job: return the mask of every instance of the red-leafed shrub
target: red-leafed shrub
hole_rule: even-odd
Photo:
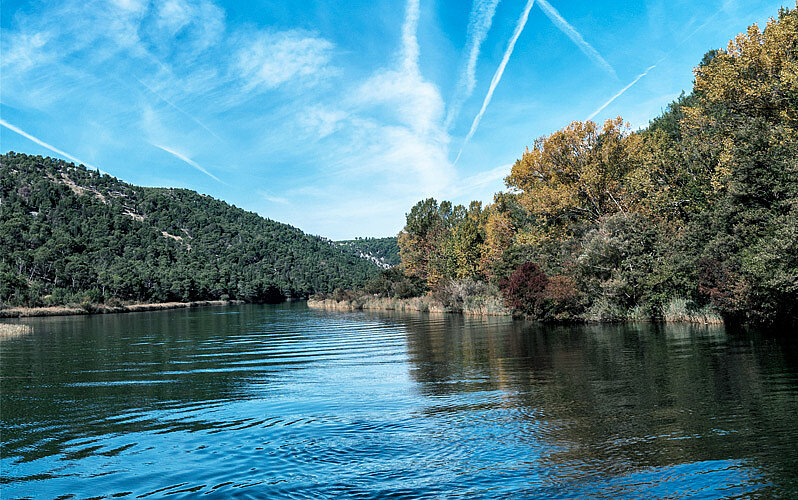
[[[549,280],[537,264],[530,262],[519,265],[509,278],[500,282],[500,287],[507,306],[536,318],[542,317],[544,312],[546,296],[546,288]]]
[[[564,321],[574,321],[582,311],[581,294],[572,278],[564,275],[556,275],[548,278],[538,265],[532,262],[519,265],[509,278],[500,282],[500,288],[505,301],[505,305],[534,319],[551,322]]]

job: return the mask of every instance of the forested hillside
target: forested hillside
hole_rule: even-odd
[[[494,202],[484,207],[477,201],[466,207],[430,199],[419,202],[410,212],[399,240],[403,270],[408,277],[423,280],[428,290],[445,298],[456,282],[485,282],[503,295],[507,305],[535,319],[550,321],[656,319],[710,309],[732,323],[798,325],[798,10],[782,9],[763,31],[754,25],[731,41],[726,49],[710,51],[695,69],[694,89],[673,103],[645,129],[633,132],[621,117],[604,123],[576,122],[536,141],[522,153],[506,180],[507,191],[495,195]]]
[[[348,240],[338,241],[337,243],[342,246],[349,249],[359,256],[370,260],[385,268],[389,268],[398,265],[400,262],[398,241],[396,237],[387,237],[383,238],[357,238],[353,240]]]
[[[10,152],[0,159],[0,305],[54,305],[72,302],[103,302],[111,299],[127,301],[173,301],[229,299],[252,301],[274,301],[359,285],[379,272],[379,267],[326,240],[302,233],[299,229],[267,219],[190,190],[138,187],[61,160]]]

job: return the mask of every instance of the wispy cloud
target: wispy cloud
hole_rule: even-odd
[[[476,66],[482,45],[491,27],[497,6],[500,0],[474,0],[469,18],[469,22],[467,30],[467,57],[465,66],[458,81],[452,101],[449,106],[444,125],[447,130],[457,116],[463,104],[472,94],[476,84]]]
[[[513,51],[516,43],[527,22],[530,10],[534,4],[535,0],[528,0],[524,10],[516,25],[514,32],[502,59],[496,71],[493,76],[489,89],[483,101],[482,107],[476,116],[456,158],[454,164],[458,162],[464,148],[473,136],[491,100],[496,88],[502,77],[506,66]]]
[[[227,184],[226,183],[186,156],[168,147],[161,145],[155,144],[151,144],[154,146],[172,155],[193,167],[206,175],[223,184]]]
[[[406,9],[406,13],[402,28],[402,49],[401,53],[403,69],[409,72],[418,71],[418,60],[420,51],[417,36],[418,23],[420,15],[419,0],[408,0]]]
[[[608,106],[632,87],[641,79],[645,76],[652,70],[656,67],[656,65],[652,65],[639,75],[631,82],[614,95],[607,101],[598,108],[585,119],[587,120],[591,120]]]
[[[274,196],[263,190],[259,190],[258,193],[263,199],[272,203],[284,205],[288,205],[290,202],[286,198]]]
[[[421,75],[419,65],[420,50],[417,35],[420,13],[418,0],[408,0],[402,27],[401,43],[397,66],[379,70],[358,87],[351,100],[352,111],[348,121],[349,133],[358,136],[364,146],[345,168],[363,173],[368,170],[389,175],[397,192],[413,192],[417,195],[444,187],[454,175],[451,165],[445,158],[449,139],[442,126],[444,104],[438,88]]]
[[[582,52],[608,73],[617,79],[617,74],[610,64],[591,46],[573,26],[566,21],[554,7],[545,0],[538,0],[538,3],[544,12],[554,24],[576,44]]]
[[[75,163],[84,165],[91,168],[99,171],[100,169],[69,154],[53,146],[30,134],[24,131],[2,119],[0,119],[0,125],[20,135],[45,148]]]
[[[312,170],[285,192],[292,204],[284,209],[302,225],[338,227],[339,235],[351,234],[355,225],[361,234],[394,234],[399,230],[401,217],[391,217],[401,213],[421,198],[441,195],[456,178],[456,173],[447,157],[450,138],[443,125],[445,107],[439,88],[421,73],[419,61],[424,49],[419,43],[417,33],[423,20],[418,0],[406,0],[405,14],[399,27],[400,42],[390,63],[375,70],[352,87],[345,85],[328,96],[316,100],[301,121],[303,128],[312,129],[312,141],[321,143],[314,150],[314,162],[324,165],[323,169]],[[325,208],[311,212],[298,208],[310,204]]]
[[[244,90],[252,90],[257,88],[272,89],[297,78],[313,80],[323,76],[324,70],[331,58],[333,46],[328,40],[303,31],[291,30],[277,33],[264,32],[257,34],[243,44],[237,53],[235,70],[244,81]]]
[[[510,174],[513,164],[504,164],[496,167],[492,169],[480,172],[466,177],[453,184],[451,188],[445,194],[446,197],[455,200],[466,198],[481,200],[487,202],[491,200],[495,192],[501,189],[503,179]]]

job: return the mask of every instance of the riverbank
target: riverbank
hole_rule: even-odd
[[[121,305],[91,304],[74,305],[30,308],[26,307],[14,307],[0,310],[0,318],[10,318],[56,316],[100,314],[122,313],[152,311],[186,308],[213,306],[222,306],[242,304],[243,301],[214,300],[213,301],[174,302],[160,303],[145,303]]]
[[[362,310],[407,311],[438,313],[447,313],[462,314],[472,316],[512,316],[513,312],[505,307],[497,297],[477,297],[466,301],[460,306],[446,306],[441,302],[428,296],[424,296],[406,299],[373,297],[361,297],[349,300],[338,301],[331,299],[317,300],[309,299],[307,303],[309,308],[349,311]]]
[[[499,297],[478,297],[467,300],[461,305],[456,307],[446,306],[441,302],[427,296],[407,299],[371,297],[360,297],[349,300],[338,301],[331,299],[318,300],[310,299],[307,303],[309,308],[345,311],[369,310],[384,311],[408,311],[461,314],[469,316],[520,316],[503,305]],[[687,301],[683,299],[674,299],[664,308],[661,321],[665,323],[723,324],[723,318],[710,309],[706,308],[696,311],[687,308]],[[647,322],[652,320],[637,308],[628,312],[626,317],[611,316],[611,317],[595,314],[582,318],[575,318],[574,322],[598,323]]]

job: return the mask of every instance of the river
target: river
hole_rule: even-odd
[[[798,343],[774,332],[730,332],[719,326],[630,324],[550,327],[504,318],[468,318],[457,315],[318,311],[298,303],[273,306],[244,305],[123,314],[19,320],[33,327],[33,333],[0,341],[0,423],[0,496],[4,498],[444,498],[714,498],[769,497],[798,498]]]

